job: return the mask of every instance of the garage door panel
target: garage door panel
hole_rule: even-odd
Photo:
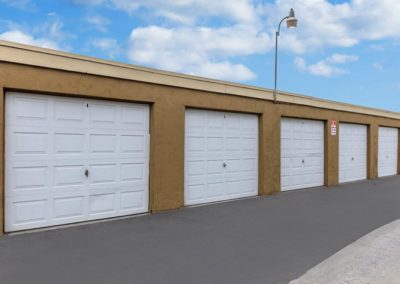
[[[146,165],[146,161],[145,160],[141,161],[139,160],[134,161],[136,162],[131,162],[121,163],[120,166],[120,181],[123,182],[135,182],[135,183],[139,182],[146,183],[147,174]]]
[[[242,180],[229,180],[229,177],[226,183],[227,192],[227,196],[231,198],[237,198],[241,195],[239,194],[243,194],[243,188],[245,188],[243,183]]]
[[[305,174],[303,177],[304,179],[304,183],[310,186],[318,186],[320,185],[320,181],[324,178],[323,174],[314,174],[314,172],[310,172],[312,173]]]
[[[32,129],[28,129],[24,130],[20,129],[8,134],[11,140],[10,144],[7,150],[10,150],[9,154],[17,156],[18,155],[33,155],[37,156],[42,155],[48,155],[50,152],[50,147],[49,143],[50,137],[49,133],[45,131],[32,131]]]
[[[54,187],[69,187],[84,186],[85,181],[85,177],[84,173],[85,169],[85,165],[83,164],[75,164],[73,165],[64,165],[54,166],[54,170],[53,174],[54,180],[54,184],[53,182]]]
[[[13,167],[11,172],[12,176],[12,183],[11,185],[12,191],[29,191],[31,192],[38,189],[42,189],[47,188],[49,184],[48,173],[48,167],[45,165],[37,165],[35,166],[17,166]]]
[[[94,128],[108,128],[112,127],[117,124],[117,110],[118,110],[116,105],[111,103],[99,102],[95,101],[95,102],[90,103],[89,112],[89,124]]]
[[[253,179],[257,179],[257,176],[255,174],[251,173],[228,173],[225,175],[225,179],[228,180],[244,180]],[[245,188],[242,189],[245,190]]]
[[[84,217],[86,204],[85,196],[81,195],[80,196],[64,197],[53,198],[53,214],[55,219],[61,219],[80,218]]]
[[[54,133],[54,148],[55,154],[83,154],[85,151],[85,137],[84,133]]]
[[[226,145],[225,146],[227,151],[233,154],[240,151],[241,150],[241,146],[242,140],[240,137],[234,136],[232,137],[227,137],[225,140]]]
[[[117,149],[117,136],[114,134],[106,134],[102,133],[100,134],[91,134],[90,136],[90,140],[89,149],[90,153],[115,153]]]
[[[187,170],[187,175],[191,178],[193,178],[197,176],[201,176],[205,174],[206,165],[206,161],[204,160],[192,160],[188,162],[187,161],[186,167],[187,165],[186,172]]]
[[[245,133],[254,134],[258,135],[258,130],[259,132],[258,125],[258,120],[259,120],[258,116],[254,115],[244,114],[242,115],[241,116],[240,124],[241,126],[241,131]]]
[[[224,137],[220,136],[211,136],[207,137],[207,151],[212,152],[222,152],[224,149]]]
[[[76,125],[81,124],[85,122],[86,110],[85,112],[86,106],[84,101],[76,101],[72,102],[71,100],[66,101],[59,99],[54,101],[54,117],[56,124],[69,125]]]
[[[200,155],[204,155],[201,153],[204,153],[206,149],[205,147],[206,143],[205,144],[206,138],[207,137],[201,136],[194,136],[190,135],[189,137],[188,135],[185,144],[186,142],[186,152],[187,154],[192,156],[196,154]]]
[[[240,114],[232,113],[225,113],[225,129],[227,132],[231,131],[235,133],[237,133],[237,131],[242,129],[246,129],[245,127],[244,116]],[[241,122],[241,118],[242,116],[242,121],[244,122]]]
[[[107,215],[102,217],[106,217],[111,216],[116,212],[116,193],[112,192],[108,192],[110,193],[101,193],[93,194],[89,196],[89,216],[93,217],[95,215]]]
[[[257,159],[253,157],[248,157],[250,158],[242,158],[239,165],[240,165],[241,172],[254,174],[257,173],[258,161]]]
[[[320,186],[324,185],[324,123],[320,121],[290,118],[282,118],[281,123],[281,191]]]
[[[186,111],[185,116],[185,123],[186,133],[192,133],[197,131],[201,133],[204,131],[207,125],[206,122],[206,112],[199,110],[191,109],[190,111]]]
[[[146,135],[142,134],[133,134],[129,135],[123,135],[120,137],[121,141],[121,152],[124,153],[145,153],[146,149],[145,150],[145,145],[147,145],[146,140]]]
[[[14,220],[15,224],[22,224],[42,222],[46,220],[48,215],[47,212],[48,200],[44,199],[38,199],[36,200],[25,200],[14,201],[12,204],[12,209],[14,212]]]
[[[236,159],[232,158],[227,158],[226,161],[227,166],[225,170],[228,176],[230,174],[237,175],[244,174],[243,171],[243,169],[241,163],[241,159],[239,158]]]
[[[224,130],[225,119],[224,114],[225,113],[219,112],[208,112],[207,119],[207,132],[210,133],[219,133],[219,132]]]
[[[225,170],[224,169],[223,165],[224,161],[221,159],[217,160],[207,160],[207,169],[206,173],[209,175],[223,175]]]
[[[223,182],[208,182],[207,185],[206,193],[208,198],[212,199],[223,195],[224,194],[225,182],[221,181]]]
[[[101,184],[117,183],[117,164],[115,163],[111,163],[103,164],[105,163],[101,163],[97,164],[93,164],[89,165],[89,169],[90,173],[88,181],[90,185]]]
[[[141,106],[122,106],[121,115],[121,121],[123,128],[127,128],[132,130],[141,130],[147,127],[148,124],[147,107]]]
[[[204,201],[206,195],[205,193],[207,184],[203,182],[199,181],[199,183],[197,184],[186,184],[185,187],[185,201],[186,205],[198,204]]]
[[[258,116],[233,113],[198,110],[187,110],[185,124],[185,204],[190,205],[225,200],[240,197],[255,195],[257,194],[258,185],[243,183],[243,179],[257,179],[258,173],[258,158]],[[230,186],[237,188],[237,184],[240,184],[240,189],[237,195],[234,191]],[[245,188],[242,186],[251,186],[251,188]]]
[[[10,106],[6,111],[6,121],[13,121],[13,124],[19,125],[23,125],[27,122],[40,125],[49,120],[49,112],[48,99],[43,97],[32,98],[27,96],[20,95],[6,98],[6,104]]]
[[[144,212],[148,212],[148,179],[149,141],[149,106],[124,103],[27,94],[6,93],[6,163],[5,167],[6,231],[12,231],[77,222]],[[84,174],[87,168],[89,177]]]
[[[250,193],[249,194],[253,193],[254,196],[254,188],[257,188],[258,186],[258,179],[255,175],[254,177],[248,179],[244,178],[241,181],[241,187],[243,188],[243,192],[239,193],[242,195],[246,196],[246,193]]]
[[[122,191],[120,194],[120,211],[129,211],[133,213],[140,212],[147,209],[147,197],[145,193],[145,188],[143,188],[139,191]]]

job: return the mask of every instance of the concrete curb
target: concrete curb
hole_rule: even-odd
[[[316,283],[333,284],[350,284],[354,283],[361,284],[366,283],[370,284],[379,283],[394,284],[400,282],[400,220],[396,220],[371,232],[338,252],[308,271],[301,277],[290,282],[290,284],[312,284]]]

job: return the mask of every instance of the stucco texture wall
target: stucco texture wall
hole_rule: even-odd
[[[333,185],[338,183],[338,140],[339,130],[336,136],[331,136],[329,126],[331,121],[358,123],[368,125],[368,178],[375,178],[377,174],[377,133],[379,125],[394,127],[400,127],[399,120],[305,106],[277,103],[271,101],[254,98],[242,97],[139,82],[42,68],[9,63],[0,63],[0,86],[3,90],[0,101],[0,110],[3,114],[0,121],[2,129],[1,133],[0,176],[1,185],[0,192],[0,227],[3,228],[4,211],[4,98],[7,90],[75,97],[84,97],[111,100],[146,103],[151,104],[150,131],[150,211],[155,212],[183,207],[184,193],[184,140],[185,108],[197,108],[258,114],[260,123],[259,152],[259,195],[265,195],[280,192],[280,117],[292,117],[322,120],[325,121],[325,185]]]

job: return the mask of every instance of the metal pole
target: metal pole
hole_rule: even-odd
[[[273,98],[275,103],[277,100],[277,96],[276,91],[277,93],[277,71],[278,51],[278,41],[279,33],[280,32],[276,31],[275,46],[275,72],[274,87]]]
[[[275,75],[274,86],[273,97],[275,104],[277,101],[277,86],[278,60],[278,38],[280,34],[280,28],[283,21],[289,18],[290,17],[284,17],[280,22],[278,26],[278,30],[276,31],[275,46]]]

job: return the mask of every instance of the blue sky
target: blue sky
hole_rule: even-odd
[[[139,65],[269,88],[273,88],[274,34],[278,23],[293,6],[299,21],[297,30],[288,30],[283,26],[280,37],[278,89],[301,94],[389,110],[400,111],[400,5],[399,0],[354,0],[350,1],[306,0],[281,0],[275,1],[245,0],[42,0],[0,0],[0,39],[8,40]]]

